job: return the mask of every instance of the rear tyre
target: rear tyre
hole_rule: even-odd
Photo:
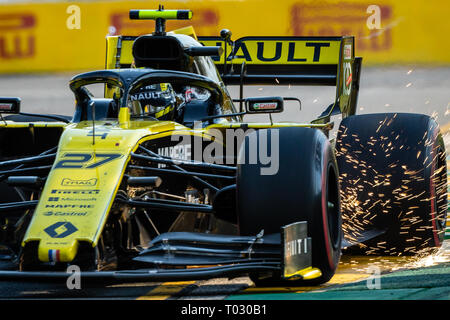
[[[241,235],[255,235],[264,229],[264,234],[279,233],[282,226],[299,221],[308,221],[308,236],[312,238],[312,266],[321,269],[322,275],[319,279],[308,281],[290,281],[282,280],[281,274],[275,274],[266,279],[260,274],[252,274],[251,278],[256,285],[263,286],[282,285],[286,286],[318,284],[328,281],[334,274],[340,259],[342,235],[337,164],[330,144],[325,135],[319,130],[308,128],[280,128],[254,131],[246,136],[240,150],[237,175],[237,193],[238,223]],[[263,146],[267,145],[272,161],[271,165],[279,169],[273,174],[264,174],[263,170],[266,166],[259,164],[250,164],[244,157],[251,152],[253,146]]]
[[[345,235],[347,239],[354,239],[364,230],[376,229],[384,230],[384,234],[364,243],[361,249],[366,253],[397,255],[402,254],[412,254],[440,247],[444,238],[447,208],[447,182],[445,146],[437,124],[433,119],[425,115],[415,114],[392,114],[373,114],[353,116],[344,119],[340,126],[336,142],[336,152],[340,175],[342,210],[343,214]]]

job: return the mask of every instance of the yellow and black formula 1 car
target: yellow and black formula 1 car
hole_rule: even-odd
[[[153,10],[131,10],[130,19],[155,19],[155,33],[138,37],[108,36],[106,69],[77,75],[69,82],[77,103],[74,117],[21,113],[19,98],[0,98],[0,113],[7,114],[0,123],[0,241],[2,258],[11,262],[11,269],[0,271],[0,279],[65,279],[68,266],[77,265],[83,278],[117,281],[160,281],[248,275],[258,285],[280,284],[289,285],[324,283],[334,275],[343,248],[358,248],[368,253],[410,254],[440,246],[443,241],[447,202],[445,147],[437,123],[425,114],[377,114],[355,115],[362,59],[354,56],[354,37],[247,37],[232,41],[230,32],[224,28],[219,37],[199,37],[189,28],[165,32],[166,19],[191,19],[190,10]],[[336,86],[336,99],[316,120],[308,123],[246,123],[241,120],[244,114],[282,112],[286,100],[301,101],[292,97],[243,97],[243,87],[250,84],[275,85],[313,85]],[[328,140],[334,115],[343,115],[336,139]],[[226,85],[240,85],[240,96],[236,100],[230,97]],[[100,90],[101,98],[93,96]]]

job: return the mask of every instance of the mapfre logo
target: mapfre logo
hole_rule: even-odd
[[[331,3],[322,1],[317,3],[296,3],[291,8],[291,26],[293,31],[293,35],[300,36],[336,36],[351,35],[355,36],[356,47],[358,52],[365,51],[384,51],[392,48],[392,33],[390,27],[393,23],[393,7],[389,5],[379,5],[380,11],[380,19],[383,30],[371,29],[367,28],[367,20],[369,16],[366,9],[373,3],[353,3],[343,2]]]
[[[36,16],[30,13],[16,13],[14,14],[0,14],[0,59],[8,60],[29,58],[35,56],[36,46],[36,38],[34,33],[34,29],[36,25]]]
[[[205,36],[208,35],[216,35],[219,31],[218,22],[219,24],[219,15],[218,10],[211,8],[190,8],[194,13],[194,18],[191,20],[169,20],[166,27],[167,31],[174,30],[192,25],[195,28],[196,34]],[[124,12],[119,12],[111,14],[110,20],[111,22],[110,31],[110,35],[122,35],[137,36],[153,32],[154,28],[154,21],[148,20],[130,20],[128,11]]]

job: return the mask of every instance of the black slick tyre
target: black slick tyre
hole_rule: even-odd
[[[352,116],[344,119],[340,126],[336,142],[336,154],[340,172],[341,196],[345,238],[351,240],[357,239],[358,235],[368,230],[381,230],[383,234],[362,243],[358,248],[367,253],[395,255],[406,254],[415,254],[423,251],[434,250],[441,246],[444,238],[447,208],[447,180],[445,146],[436,121],[426,115],[402,113],[386,113]]]
[[[319,278],[311,281],[287,281],[282,279],[280,274],[263,279],[262,275],[251,275],[252,280],[258,285],[280,285],[289,286],[307,284],[318,284],[328,281],[334,274],[340,259],[342,236],[337,165],[332,148],[327,138],[320,130],[308,128],[276,128],[272,129],[254,131],[246,136],[240,150],[237,173],[237,197],[238,223],[241,235],[256,235],[263,229],[265,234],[279,233],[281,227],[297,221],[308,221],[308,236],[312,238],[312,266],[320,269],[323,275]],[[252,164],[245,158],[255,145],[251,144],[256,144],[260,147],[265,145],[273,160],[278,161],[276,173],[272,174],[263,174],[262,170],[265,166],[260,163]]]

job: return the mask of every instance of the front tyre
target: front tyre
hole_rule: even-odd
[[[321,277],[314,280],[304,281],[283,281],[280,274],[265,278],[258,274],[251,275],[251,279],[259,286],[286,285],[290,286],[319,284],[329,281],[334,274],[340,259],[342,234],[337,163],[331,146],[325,135],[317,129],[305,128],[276,128],[264,130],[258,130],[247,135],[241,147],[238,164],[237,183],[238,224],[242,235],[255,235],[264,229],[264,234],[279,233],[281,227],[297,221],[308,221],[308,236],[312,238],[312,266],[320,269],[322,273]],[[250,164],[243,157],[253,151],[255,146],[267,145],[267,149],[271,154],[272,160],[276,159],[276,152],[278,152],[278,170],[274,175],[262,174],[264,166],[260,164]]]

